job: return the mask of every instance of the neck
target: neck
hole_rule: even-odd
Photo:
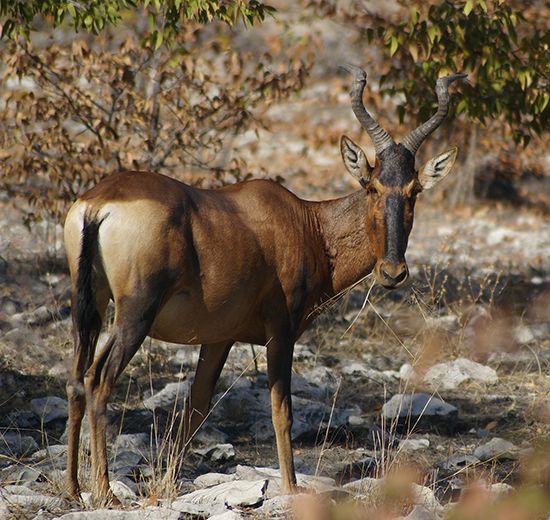
[[[320,232],[324,241],[324,247],[330,262],[332,288],[335,294],[351,286],[371,272],[375,264],[375,257],[367,235],[367,229],[368,223],[366,219],[368,202],[366,191],[362,189],[342,198],[316,203],[314,208]]]

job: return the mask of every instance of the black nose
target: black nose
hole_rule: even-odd
[[[394,264],[386,263],[382,265],[380,269],[380,273],[384,281],[383,285],[390,287],[394,287],[404,281],[408,276],[408,270],[406,265],[403,261],[403,263]]]
[[[404,280],[407,275],[407,273],[406,269],[405,269],[399,274],[395,277],[392,276],[384,269],[381,270],[383,276],[388,280],[393,282],[393,283],[397,284]]]

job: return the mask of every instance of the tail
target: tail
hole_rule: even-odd
[[[102,221],[87,214],[84,218],[80,256],[79,255],[75,301],[76,311],[74,317],[80,346],[88,358],[93,358],[93,352],[101,327],[101,317],[97,309],[93,279],[93,267],[94,259],[98,252],[98,232]]]

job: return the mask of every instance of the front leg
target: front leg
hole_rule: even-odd
[[[291,385],[291,372],[294,344],[294,340],[282,335],[280,336],[273,336],[267,345],[267,357],[268,379],[271,397],[272,415],[272,421],[274,426],[283,491],[287,493],[296,493],[296,480],[293,457],[291,436],[292,420]]]
[[[184,430],[182,438],[182,445],[180,451],[185,453],[189,447],[190,441],[207,417],[215,387],[233,343],[233,340],[224,342],[211,344],[203,344],[201,348],[198,362],[193,383],[190,390],[190,394],[186,401],[184,413]]]

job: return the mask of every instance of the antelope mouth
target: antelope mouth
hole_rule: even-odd
[[[381,263],[376,270],[376,276],[381,286],[388,290],[396,289],[401,287],[406,283],[409,278],[409,271],[405,262],[401,262],[396,264],[385,263]]]

